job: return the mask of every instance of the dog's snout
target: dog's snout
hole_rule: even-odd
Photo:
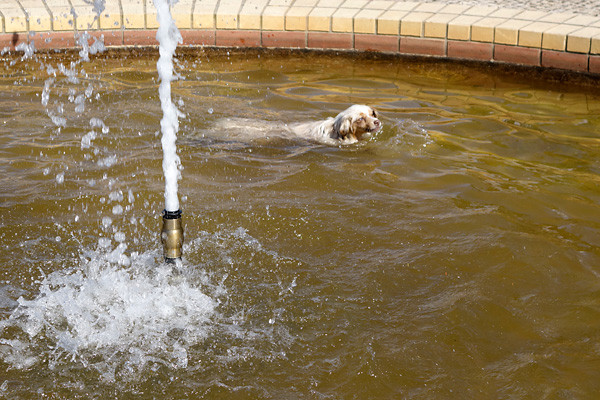
[[[374,125],[376,126],[380,126],[380,124],[381,124],[379,120],[375,119],[377,120],[374,120]]]

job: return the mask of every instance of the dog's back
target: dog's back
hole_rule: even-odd
[[[294,124],[288,126],[288,131],[295,137],[327,144],[337,144],[336,138],[331,136],[334,119],[331,117],[325,120]]]

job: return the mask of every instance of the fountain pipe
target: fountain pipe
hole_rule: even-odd
[[[182,253],[182,247],[184,239],[184,234],[182,222],[182,210],[172,211],[163,210],[163,223],[161,233],[161,238],[163,245],[165,261],[168,263],[174,264],[177,259],[181,259]]]

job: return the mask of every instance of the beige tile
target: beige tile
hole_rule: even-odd
[[[239,29],[248,30],[260,30],[262,23],[262,16],[269,3],[268,0],[247,0],[243,5],[239,13],[239,21],[238,25]]]
[[[0,10],[4,16],[5,32],[9,33],[18,32],[27,32],[28,29],[27,24],[27,18],[25,14],[19,5],[15,0],[3,0],[0,6]]]
[[[600,28],[592,27],[585,27],[587,28],[582,28],[568,35],[567,40],[567,51],[571,52],[584,53],[589,53],[591,49],[592,38],[597,36],[600,37]]]
[[[246,3],[242,8],[238,17],[239,22],[238,25],[239,29],[246,30],[260,30],[262,21],[262,13],[266,5],[252,4]]]
[[[442,3],[423,3],[419,5],[412,11],[419,12],[436,13],[446,6],[446,4]]]
[[[79,31],[94,30],[99,29],[99,16],[93,12],[89,7],[73,7],[72,9],[75,13],[76,19],[75,17],[77,29]]]
[[[446,38],[448,29],[448,23],[457,17],[453,14],[435,14],[425,21],[424,32],[424,37],[442,38]]]
[[[341,6],[341,4],[346,0],[319,0],[319,1],[316,6],[316,7],[323,8],[337,8]]]
[[[423,3],[418,2],[408,1],[405,2],[401,1],[392,5],[389,9],[389,10],[396,11],[412,11],[417,7]]]
[[[387,0],[376,0],[374,1],[369,1],[365,7],[363,7],[364,9],[385,10],[389,9],[394,3],[395,5],[395,1]]]
[[[488,16],[497,10],[498,10],[498,7],[488,6],[475,6],[470,8],[463,13],[465,15],[483,16]]]
[[[556,25],[556,26],[545,31],[542,36],[542,48],[551,50],[555,50],[564,51],[566,48],[567,35],[579,29],[580,28],[576,26],[566,25]]]
[[[336,8],[329,8],[315,7],[309,15],[308,20],[308,29],[312,31],[329,31],[331,27],[331,21],[332,15],[336,12]]]
[[[552,28],[556,26],[556,24],[549,23],[543,22],[534,22],[534,23],[527,25],[520,30],[519,37],[519,46],[541,48],[542,44],[542,40],[543,32]]]
[[[71,6],[62,2],[55,2],[49,1],[46,3],[52,14],[53,26],[54,31],[69,31],[74,30],[75,26],[75,21],[73,16],[71,13]],[[142,15],[143,13],[143,7],[142,9]]]
[[[300,6],[292,6],[288,11],[285,17],[285,29],[287,30],[300,31],[305,31],[308,27],[308,16],[312,10],[312,7]]]
[[[194,5],[194,0],[178,0],[171,8],[171,13],[176,25],[180,29],[190,29],[192,26],[192,12]]]
[[[289,8],[294,2],[294,0],[270,0],[267,5],[272,6],[283,6],[287,8]]]
[[[400,28],[401,35],[406,36],[412,36],[421,37],[423,33],[424,29],[424,24],[426,20],[430,18],[434,14],[430,13],[416,12],[411,12],[402,18]]]
[[[77,30],[82,31],[95,29],[99,29],[99,15],[91,4],[87,3],[82,0],[71,0],[71,4],[73,5],[72,11],[74,11],[75,15]]]
[[[591,40],[591,48],[590,53],[593,54],[600,54],[600,35],[592,37]]]
[[[494,42],[494,36],[495,28],[499,25],[503,24],[507,19],[499,18],[487,17],[478,21],[472,26],[471,33],[471,40],[481,42]]]
[[[145,0],[145,7],[146,13],[145,18],[146,28],[149,29],[158,29],[159,27],[159,23],[157,17],[157,12],[155,6],[154,8],[153,0]],[[123,0],[126,1],[128,0]]]
[[[25,10],[28,15],[29,23],[29,30],[36,32],[50,31],[52,26],[51,19],[50,15],[42,1],[43,0],[21,0],[21,4]]]
[[[289,8],[286,6],[269,6],[264,9],[263,15],[262,28],[265,30],[285,30],[285,14]]]
[[[339,6],[342,8],[351,8],[360,9],[364,7],[368,2],[367,0],[346,0]]]
[[[448,39],[455,40],[471,40],[471,28],[473,24],[482,19],[483,18],[479,16],[461,15],[449,22],[448,27],[448,31],[447,35]]]
[[[500,8],[489,15],[490,17],[505,18],[512,18],[522,12],[522,10],[520,9],[506,8]]]
[[[450,14],[454,14],[458,15],[465,14],[463,13],[472,7],[472,6],[467,5],[455,4],[449,4],[440,10],[441,13]]]
[[[358,11],[357,9],[349,9],[343,8],[337,10],[333,15],[331,24],[331,28],[333,32],[353,32],[353,21],[354,15],[356,15]]]
[[[548,12],[544,11],[534,11],[528,10],[520,13],[515,16],[516,20],[517,19],[532,21],[537,21],[548,15]]]
[[[572,25],[576,25],[585,27],[592,26],[597,23],[600,23],[600,18],[586,15],[579,15],[577,16],[572,18],[564,22],[567,24]]]
[[[377,27],[377,18],[384,12],[381,10],[377,10],[363,9],[356,14],[354,21],[354,32],[356,33],[375,34]]]
[[[398,11],[393,10],[389,11],[386,11],[378,17],[377,22],[377,33],[383,35],[398,35],[400,30],[400,20],[409,12],[403,11]]]
[[[297,0],[293,3],[293,7],[312,7],[316,6],[319,0]]]
[[[542,22],[559,23],[564,23],[570,19],[571,19],[577,16],[577,14],[571,13],[549,13],[544,17],[538,20]]]
[[[215,17],[218,0],[204,0],[202,1],[196,1],[192,14],[192,25],[193,29],[215,29]]]
[[[100,29],[108,30],[115,29],[120,29],[122,25],[121,9],[118,2],[106,2],[104,10],[100,14],[99,21]]]
[[[494,41],[495,43],[511,45],[518,45],[519,35],[520,29],[530,24],[530,22],[521,20],[511,19],[499,25],[495,28],[495,32]]]
[[[232,1],[220,2],[218,8],[216,12],[216,29],[238,29],[238,15],[242,5],[242,0],[234,0]]]
[[[123,24],[125,28],[132,29],[144,29],[145,25],[144,0],[128,0],[122,1],[123,17]]]

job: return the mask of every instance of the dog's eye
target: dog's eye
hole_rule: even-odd
[[[363,117],[359,117],[361,118],[357,119],[357,122],[361,122],[365,120],[364,119]]]

